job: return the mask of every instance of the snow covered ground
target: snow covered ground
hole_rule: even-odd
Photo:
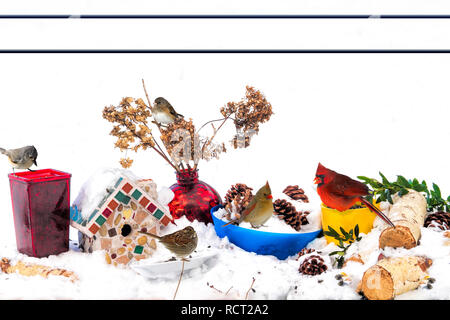
[[[84,182],[100,167],[119,167],[120,152],[113,148],[114,139],[108,134],[112,126],[100,117],[104,106],[118,103],[123,96],[144,97],[140,80],[145,78],[151,99],[165,96],[181,114],[193,118],[197,125],[219,117],[219,108],[229,101],[237,101],[244,95],[245,85],[250,84],[261,90],[273,105],[274,115],[262,128],[248,149],[230,151],[219,160],[200,163],[199,178],[215,187],[223,198],[230,185],[240,182],[257,189],[269,179],[275,199],[287,185],[297,184],[305,190],[313,207],[319,210],[319,200],[311,184],[318,161],[330,168],[354,177],[358,175],[377,177],[379,170],[392,179],[397,174],[437,183],[445,195],[450,193],[447,142],[450,136],[448,124],[449,108],[447,76],[450,72],[449,55],[431,55],[261,54],[63,54],[1,54],[0,59],[0,102],[3,122],[0,128],[0,146],[10,148],[33,144],[37,147],[39,168],[53,168],[72,173],[71,200],[75,200]],[[361,299],[353,290],[366,267],[351,262],[343,271],[352,279],[345,286],[338,286],[334,268],[316,278],[298,274],[299,261],[294,257],[282,261],[270,256],[259,256],[245,251],[216,236],[213,226],[193,223],[199,235],[199,250],[215,250],[219,254],[200,268],[185,274],[178,293],[178,299],[244,299],[255,277],[254,290],[249,292],[249,299]],[[178,279],[178,273],[168,279],[148,280],[130,269],[116,268],[105,263],[103,252],[88,254],[75,251],[40,259],[23,256],[16,249],[8,176],[11,170],[6,158],[0,158],[0,181],[0,256],[69,269],[79,275],[80,281],[73,283],[62,277],[42,278],[0,274],[0,299],[172,299]],[[423,228],[421,244],[408,253],[426,254],[434,260],[429,274],[437,280],[432,290],[421,288],[403,295],[398,299],[450,299],[450,279],[446,271],[450,262],[450,247],[444,245],[442,233]],[[169,186],[176,181],[174,171],[151,150],[129,155],[135,159],[132,170],[136,175],[154,179],[158,187]],[[336,247],[326,246],[322,237],[309,244],[326,255]],[[358,245],[373,246],[380,230],[375,229]],[[233,131],[225,131],[217,138],[228,142]],[[406,250],[386,250],[386,255],[404,254]],[[77,231],[72,228],[70,238],[77,241]],[[378,252],[370,256],[370,264],[376,261]],[[167,257],[162,248],[160,254],[152,259]],[[183,219],[178,222],[179,227],[186,225],[187,221]],[[163,232],[175,231],[173,226]]]

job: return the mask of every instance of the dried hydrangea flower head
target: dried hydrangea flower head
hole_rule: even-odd
[[[150,109],[141,98],[136,99],[129,97],[124,97],[117,106],[110,105],[104,108],[103,113],[103,118],[115,125],[109,134],[116,137],[115,147],[119,148],[122,151],[127,151],[129,150],[137,152],[140,148],[144,150],[152,148],[164,158],[175,168],[155,141],[151,130],[148,125],[148,120],[151,116],[151,112]],[[123,158],[119,161],[123,168],[127,168],[131,166],[133,160],[129,158]]]
[[[212,143],[217,133],[229,119],[233,120],[237,132],[230,144],[235,148],[244,148],[250,146],[250,137],[259,132],[259,125],[269,120],[272,114],[272,107],[261,92],[250,86],[246,87],[245,98],[238,102],[230,102],[224,107],[219,110],[224,118],[206,122],[197,132],[192,120],[187,121],[183,118],[178,118],[166,126],[162,126],[155,121],[151,121],[152,117],[152,107],[144,84],[144,91],[148,101],[148,107],[143,100],[129,97],[123,98],[118,106],[105,107],[103,111],[103,118],[115,125],[110,134],[116,137],[115,147],[123,151],[131,150],[136,152],[140,149],[144,150],[151,148],[167,161],[177,172],[186,168],[195,170],[200,160],[218,159],[221,153],[227,152],[224,142]],[[159,145],[148,125],[153,122],[158,128],[161,134],[160,139],[165,150]],[[208,137],[200,137],[199,132],[205,125],[211,123],[213,133]],[[128,169],[134,161],[128,157],[120,159],[121,166]],[[217,128],[211,122],[222,121]]]
[[[110,122],[115,124],[110,134],[117,137],[115,145],[123,151],[126,150],[132,150],[136,151],[140,148],[146,149],[155,145],[151,134],[151,130],[147,125],[147,119],[151,116],[151,112],[141,98],[137,99],[127,97],[122,99],[118,106],[113,106],[105,107],[103,111],[103,118]]]
[[[268,121],[273,113],[272,110],[272,106],[261,92],[250,86],[246,86],[246,91],[245,98],[239,102],[228,102],[227,105],[220,110],[223,116],[227,118],[234,115],[234,123],[237,133],[232,142],[233,148],[244,148],[249,146],[251,136],[259,132],[259,125]]]
[[[174,162],[181,165],[184,161],[187,165],[190,161],[198,162],[200,146],[199,137],[195,130],[195,126],[190,118],[188,122],[182,118],[178,118],[166,127],[161,129],[161,139],[169,155]]]

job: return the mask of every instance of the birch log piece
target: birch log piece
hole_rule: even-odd
[[[46,278],[50,275],[62,276],[69,278],[71,282],[75,282],[78,278],[74,272],[59,268],[54,268],[37,264],[25,263],[19,260],[15,265],[11,265],[10,260],[6,258],[2,258],[0,261],[0,271],[10,274],[14,273],[18,273],[24,276],[34,276],[38,275]]]
[[[416,246],[421,236],[421,228],[424,224],[426,213],[427,203],[425,197],[420,193],[413,190],[409,190],[409,193],[401,197],[396,194],[393,198],[393,205],[391,205],[388,216],[390,220],[394,223],[395,228],[389,227],[383,230],[379,238],[379,248],[392,247],[404,247],[408,249]]]
[[[427,270],[432,264],[432,260],[425,257],[409,256],[403,257],[386,258],[381,260],[375,265],[370,268],[365,272],[359,285],[357,291],[361,292],[370,300],[390,300],[399,295],[419,287],[419,286],[428,274]]]

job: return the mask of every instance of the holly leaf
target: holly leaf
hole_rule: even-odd
[[[354,233],[356,238],[358,238],[359,234],[359,225],[357,224],[354,229]]]
[[[367,183],[370,183],[372,179],[364,176],[357,176],[358,179],[363,181]]]
[[[328,236],[338,239],[340,238],[340,236],[336,230],[334,230],[330,225],[328,228],[328,231],[324,231],[323,233]]]
[[[387,185],[391,184],[390,183],[384,175],[380,172],[379,173],[382,178],[382,180],[383,184]]]
[[[437,198],[441,198],[441,192],[439,187],[434,183],[431,185],[433,186],[433,190],[436,195]]]
[[[340,226],[340,230],[342,234],[343,234],[347,241],[348,238],[349,240],[349,234],[341,227]]]
[[[408,190],[403,188],[404,189],[401,189],[398,193],[399,196],[401,197],[409,193],[409,192]]]
[[[340,257],[337,259],[338,265],[337,267],[340,269],[343,267],[344,261],[344,257]]]
[[[387,192],[386,197],[389,203],[392,204],[393,204],[393,200],[391,195],[388,189]]]
[[[397,178],[397,183],[406,188],[410,188],[411,186],[408,180],[402,176],[400,175],[398,175]]]

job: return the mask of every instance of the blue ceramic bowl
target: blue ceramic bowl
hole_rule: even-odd
[[[296,254],[306,246],[306,245],[317,237],[321,230],[307,233],[275,233],[256,230],[243,228],[233,225],[222,227],[226,222],[216,217],[215,212],[224,206],[219,205],[211,208],[211,215],[213,219],[215,230],[217,234],[220,238],[227,236],[230,242],[247,251],[263,255],[272,255],[277,257],[278,259],[283,260],[292,255]]]

